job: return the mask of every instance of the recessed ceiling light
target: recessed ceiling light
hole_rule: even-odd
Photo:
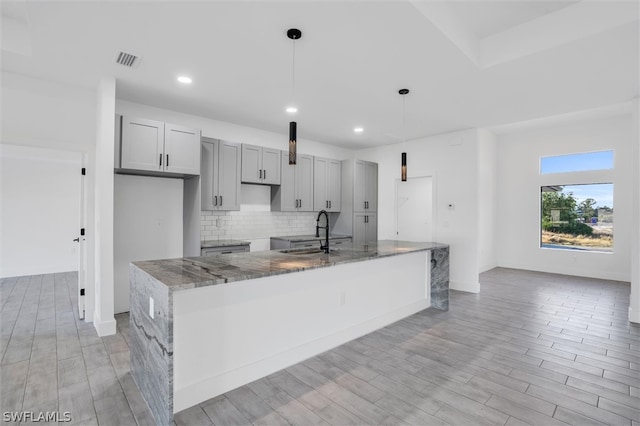
[[[178,82],[185,84],[190,84],[192,83],[192,79],[190,77],[184,76],[178,76],[177,78]]]
[[[296,113],[298,111],[296,106],[290,106],[286,108],[286,112],[292,114]]]
[[[362,133],[364,129],[361,127],[356,127],[352,130],[356,133]]]

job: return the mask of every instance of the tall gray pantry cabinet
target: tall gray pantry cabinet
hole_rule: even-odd
[[[360,160],[343,160],[341,164],[342,168],[342,197],[341,214],[337,217],[333,232],[352,236],[353,244],[358,245],[368,242],[374,242],[378,240],[377,223],[378,191],[378,167],[377,163]]]

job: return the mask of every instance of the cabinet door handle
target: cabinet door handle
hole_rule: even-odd
[[[329,206],[328,201],[325,201],[325,208],[328,208]]]
[[[266,179],[266,170],[263,170],[263,179]]]
[[[368,216],[365,216],[365,223],[366,223],[370,222],[367,220],[369,219]]]
[[[168,169],[169,165],[169,154],[166,154],[166,166]]]
[[[232,251],[222,251],[221,254],[231,254],[234,252]]]
[[[224,205],[223,204],[223,199],[222,194],[220,197],[219,195],[220,201],[220,206]]]
[[[163,155],[161,154],[159,154],[159,165],[161,168],[162,164],[162,159]]]
[[[214,197],[214,206],[217,206],[218,204],[217,198],[218,198],[216,194]]]
[[[259,179],[262,179],[262,169],[259,169]]]
[[[332,202],[333,201],[329,200],[329,208],[332,208]]]

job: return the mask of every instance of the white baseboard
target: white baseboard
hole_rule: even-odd
[[[450,289],[455,290],[473,293],[480,293],[480,285],[477,281],[476,283],[457,281],[450,281]]]
[[[425,309],[431,305],[425,300],[410,304],[383,315],[368,320],[337,332],[268,357],[261,360],[225,373],[191,384],[179,389],[174,389],[174,414],[203,401],[203,395],[209,395],[207,399],[214,397],[290,366],[383,327]]]
[[[101,337],[116,334],[116,323],[115,318],[111,318],[107,320],[101,320],[95,311],[93,317],[93,323],[97,333]]]

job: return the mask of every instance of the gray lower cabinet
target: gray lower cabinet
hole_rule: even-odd
[[[362,244],[377,241],[377,215],[374,213],[356,213],[354,216],[353,241],[354,244]]]
[[[314,211],[325,210],[328,212],[339,212],[341,209],[341,165],[340,161],[326,158],[315,157],[314,162]]]
[[[282,158],[281,183],[279,186],[272,186],[272,211],[314,211],[313,197],[314,185],[314,157],[309,155],[297,155],[297,165],[288,165],[288,152],[282,151],[281,154]]]
[[[226,246],[203,248],[201,250],[201,256],[211,256],[219,254],[228,254],[235,253],[250,252],[250,247],[247,243],[246,245]]]
[[[250,183],[274,185],[279,185],[281,182],[280,174],[281,168],[281,150],[273,149],[247,144],[242,144],[242,168],[241,181],[244,183]]]
[[[241,191],[241,145],[221,140],[203,138],[201,146],[202,153],[201,196],[201,210],[240,210]]]
[[[271,250],[278,250],[283,249],[320,247],[320,241],[324,241],[324,234],[322,230],[320,233],[321,237],[310,238],[310,236],[303,240],[298,239],[292,240],[287,240],[286,237],[271,237]],[[338,248],[344,245],[350,245],[352,241],[352,237],[330,237],[330,248]]]
[[[117,147],[116,168],[133,171],[149,172],[155,176],[163,173],[177,175],[200,175],[200,131],[186,127],[157,121],[124,115],[115,119],[120,120],[118,128],[120,139],[116,141]]]

